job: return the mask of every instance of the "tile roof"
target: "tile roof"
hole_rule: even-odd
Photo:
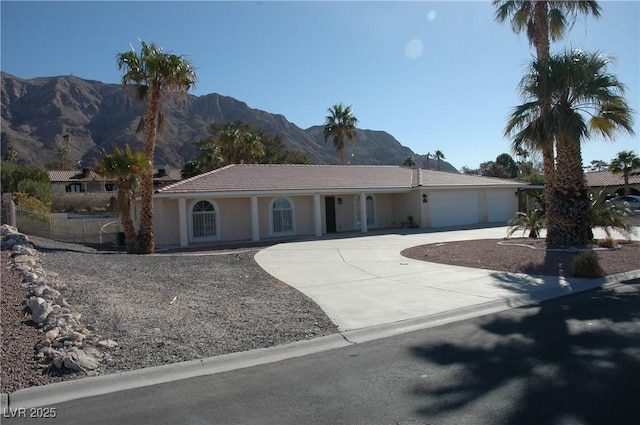
[[[624,186],[624,178],[622,174],[614,174],[610,171],[602,171],[598,172],[591,172],[585,173],[588,187]],[[640,171],[634,171],[629,177],[629,184],[633,185],[640,184]]]
[[[508,179],[504,179],[480,176],[476,175],[461,174],[438,171],[424,169],[420,169],[420,179],[417,183],[422,186],[431,187],[479,186],[489,186],[520,187],[528,185],[522,182]]]
[[[102,176],[98,174],[91,170],[88,170],[86,174],[81,170],[52,170],[47,172],[51,182],[59,182],[82,181],[91,181],[102,180]]]
[[[360,191],[396,191],[409,190],[416,186],[524,186],[524,183],[430,170],[420,170],[397,166],[313,165],[238,164],[224,167],[157,189],[159,194],[215,192],[257,192],[280,191]]]
[[[103,177],[99,174],[92,170],[88,170],[86,176],[83,170],[51,170],[47,172],[51,182],[61,182],[84,181],[98,181],[103,180]],[[181,170],[173,168],[164,168],[160,168],[154,169],[153,177],[154,181],[167,182],[173,182],[181,180]],[[160,173],[160,170],[164,170],[164,173]]]

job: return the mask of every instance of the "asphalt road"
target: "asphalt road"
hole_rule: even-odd
[[[594,290],[492,315],[261,366],[72,401],[53,406],[56,418],[43,419],[44,410],[23,412],[29,418],[9,418],[6,411],[1,423],[12,424],[255,424],[365,424],[369,425],[514,424],[597,424],[640,425],[640,281],[613,288]]]

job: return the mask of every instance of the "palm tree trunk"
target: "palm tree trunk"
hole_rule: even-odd
[[[557,160],[560,165],[556,170],[554,178],[553,200],[550,212],[547,235],[547,244],[555,246],[583,246],[588,244],[593,238],[589,216],[590,203],[584,173],[582,168],[580,142],[566,135],[563,135],[557,139]]]
[[[547,222],[550,229],[547,234],[552,233],[552,239],[556,239],[557,232],[562,226],[562,222],[561,218],[555,216],[554,200],[557,184],[555,180],[556,162],[554,151],[554,139],[550,139],[541,141],[543,162],[543,169],[545,185],[544,189],[545,199],[545,212],[547,216]],[[547,1],[536,1],[534,5],[533,18],[533,23],[534,27],[532,41],[536,49],[536,56],[537,60],[544,70],[548,67],[550,52],[549,29],[549,6]],[[548,120],[551,108],[550,99],[540,99],[543,101],[542,106],[542,113],[543,119]],[[547,236],[547,242],[551,244],[549,236]],[[546,94],[546,89],[541,91]],[[544,84],[544,79],[540,82]]]
[[[128,253],[132,253],[135,251],[136,237],[135,229],[131,215],[131,201],[133,194],[130,186],[128,186],[127,182],[119,181],[118,184],[119,189],[118,192],[118,199],[119,213],[121,224],[122,224],[125,236],[125,245]]]
[[[160,106],[160,86],[152,84],[148,98],[148,105],[144,120],[144,129],[145,137],[144,154],[148,158],[150,166],[144,170],[141,180],[142,199],[140,217],[140,224],[137,239],[137,253],[142,254],[153,253],[155,248],[153,229],[153,165],[155,145],[157,134],[157,119]]]
[[[630,194],[629,181],[629,175],[630,171],[626,170],[625,170],[623,174],[624,182],[624,195],[627,196]]]

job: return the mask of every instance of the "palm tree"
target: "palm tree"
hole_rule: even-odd
[[[224,161],[219,146],[214,143],[207,142],[209,143],[204,143],[199,146],[199,152],[196,161],[198,163],[201,165],[201,169],[196,174],[203,172],[210,171],[221,165]]]
[[[515,108],[507,125],[507,131],[514,134],[514,140],[529,142],[537,137],[537,130],[544,121],[545,132],[555,143],[557,164],[551,189],[552,203],[547,202],[547,243],[551,245],[564,245],[577,246],[587,244],[592,237],[589,215],[590,203],[583,170],[580,144],[582,140],[591,136],[592,132],[611,139],[619,129],[632,133],[632,112],[623,97],[624,87],[615,76],[607,72],[608,59],[597,53],[589,53],[576,50],[571,52],[551,56],[546,65],[536,60],[520,83],[520,89],[526,103]]]
[[[426,168],[429,169],[430,169],[430,165],[429,162],[431,155],[430,151],[429,153],[428,151],[425,155],[426,159]]]
[[[537,209],[533,209],[529,214],[523,212],[519,212],[506,224],[510,227],[507,232],[507,238],[511,237],[516,231],[522,230],[523,236],[527,231],[529,232],[528,237],[534,239],[539,238],[541,230],[545,228],[545,213]]]
[[[259,136],[248,131],[238,128],[229,128],[220,132],[215,139],[215,143],[219,150],[220,154],[224,161],[230,164],[247,163],[259,163],[265,154],[264,147]]]
[[[440,171],[441,169],[440,165],[441,163],[441,159],[445,159],[445,157],[442,151],[438,150],[436,150],[434,154],[434,156],[437,161],[437,170]]]
[[[127,144],[124,151],[115,146],[113,154],[102,153],[100,161],[96,169],[96,172],[106,178],[115,179],[118,187],[118,194],[117,203],[120,219],[125,235],[125,243],[128,253],[136,253],[138,240],[135,229],[131,216],[131,204],[140,179],[148,169],[152,168],[147,156],[141,152],[133,152]]]
[[[595,194],[590,194],[590,201],[591,205],[590,212],[590,222],[593,227],[599,227],[603,229],[610,240],[611,236],[611,230],[617,231],[628,239],[636,233],[635,229],[631,226],[621,211],[621,210],[612,205],[605,203],[605,192],[602,190]]]
[[[630,195],[629,186],[629,174],[635,169],[640,168],[640,158],[632,151],[623,151],[618,152],[617,157],[612,160],[609,166],[609,170],[615,174],[623,174],[624,182],[624,195]]]
[[[351,106],[345,106],[341,103],[328,109],[329,114],[326,118],[324,129],[324,137],[325,143],[332,137],[334,148],[338,151],[340,160],[340,165],[344,165],[344,146],[345,138],[349,141],[351,145],[355,145],[356,131],[356,126],[358,119],[353,114],[351,110]]]
[[[543,66],[547,65],[550,53],[550,40],[555,41],[562,39],[567,29],[571,27],[578,14],[600,16],[600,7],[597,1],[589,0],[580,1],[568,0],[563,1],[553,0],[549,1],[509,0],[493,0],[493,5],[496,6],[495,20],[501,23],[509,19],[514,32],[518,34],[525,31],[530,44],[535,48],[537,61]],[[545,178],[545,197],[548,210],[552,201],[552,190],[555,164],[553,138],[549,135],[545,119],[541,119],[537,125],[531,128],[531,132],[526,144],[528,149],[541,152],[543,159],[543,170]],[[543,117],[548,115],[550,100],[542,100]],[[514,140],[513,149],[522,148],[523,141]]]
[[[609,165],[605,161],[599,160],[591,160],[589,168],[588,166],[589,171],[599,172],[608,169]]]
[[[403,161],[403,162],[401,165],[405,167],[414,167],[416,166],[416,162],[413,156],[407,156]]]
[[[141,122],[145,137],[144,152],[149,162],[153,164],[156,138],[158,133],[162,131],[164,119],[161,109],[161,100],[164,95],[171,95],[184,96],[190,88],[194,87],[196,82],[195,70],[186,58],[172,54],[164,53],[162,49],[154,44],[149,45],[142,41],[140,54],[132,51],[117,54],[117,61],[118,69],[125,72],[121,80],[124,85],[131,84],[135,85],[137,98],[142,101],[146,99],[147,107]],[[137,247],[141,250],[137,253],[152,253],[155,248],[153,229],[153,171],[151,167],[145,170],[141,181],[142,199]]]
[[[181,178],[186,179],[197,175],[202,173],[202,164],[196,159],[189,161],[184,164],[181,170]]]

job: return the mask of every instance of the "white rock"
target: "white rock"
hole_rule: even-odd
[[[29,307],[32,312],[32,320],[37,323],[41,323],[45,322],[47,318],[52,311],[53,310],[51,304],[47,302],[43,299],[39,297],[35,297],[30,299],[29,303]]]
[[[13,251],[14,255],[28,255],[34,257],[38,256],[37,255],[37,251],[34,249],[26,245],[18,245],[14,247]]]
[[[110,339],[105,339],[107,340],[102,340],[97,343],[98,346],[108,348],[114,348],[118,346],[118,344],[117,342]]]
[[[94,370],[98,368],[99,364],[99,360],[95,356],[93,352],[91,352],[87,349],[80,349],[73,347],[68,351],[64,357],[64,361],[63,363],[65,367],[71,370],[86,372],[88,370]]]

